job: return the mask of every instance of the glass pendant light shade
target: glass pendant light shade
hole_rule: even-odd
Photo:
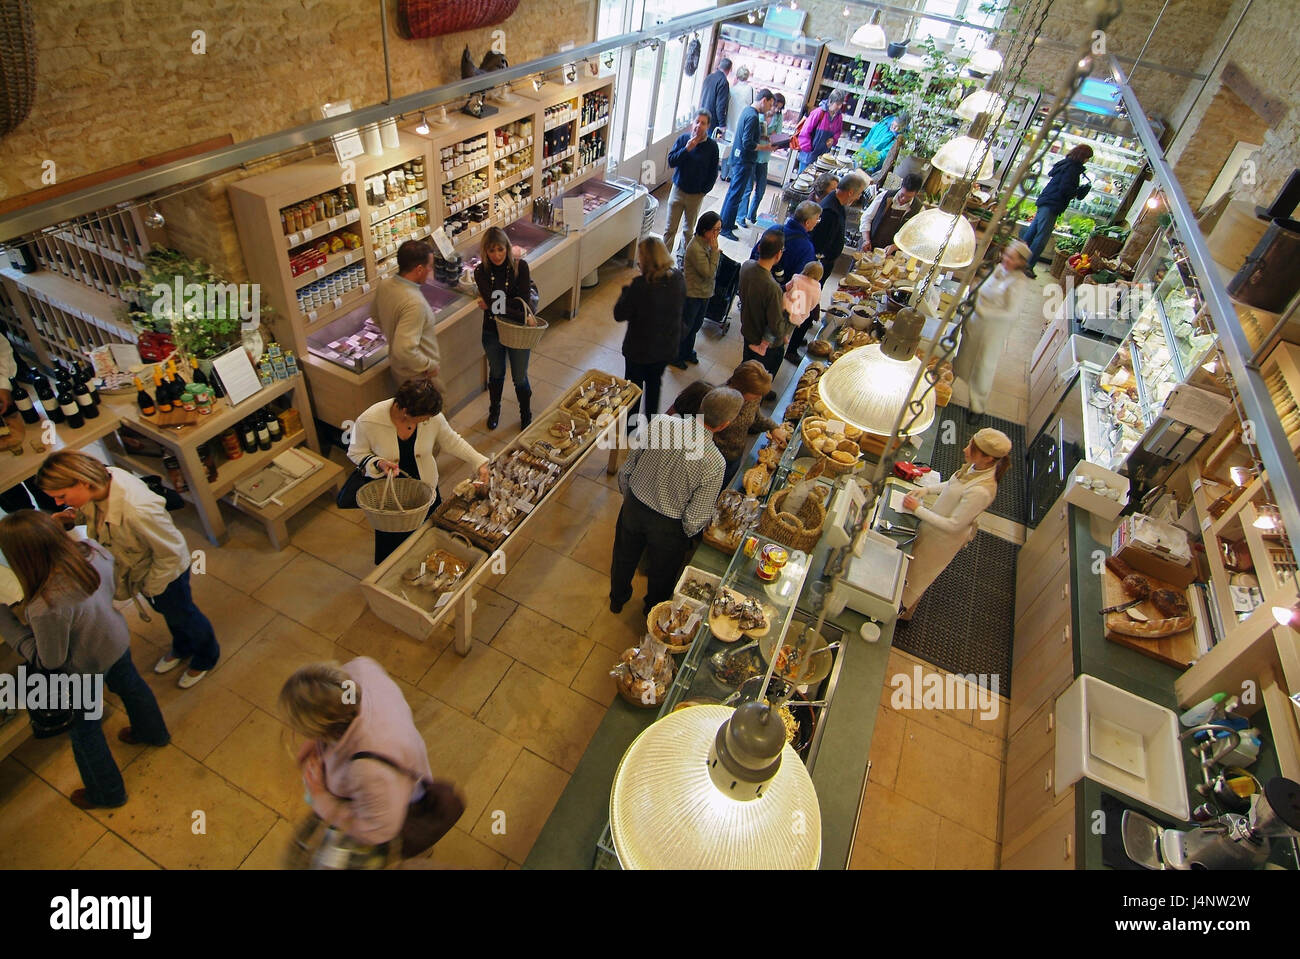
[[[976,240],[973,228],[962,214],[945,212],[942,208],[933,208],[922,212],[904,223],[895,236],[894,244],[907,255],[925,263],[935,263],[945,239],[951,229],[953,235],[948,240],[940,266],[945,269],[958,269],[968,266],[974,259]]]
[[[851,44],[869,49],[883,50],[887,49],[887,38],[882,27],[873,23],[869,23],[860,27],[855,31],[850,40]]]
[[[957,116],[968,121],[972,121],[981,113],[999,114],[1003,110],[1005,103],[1004,99],[998,95],[987,90],[977,90],[962,100],[956,111]]]
[[[737,712],[728,706],[693,706],[662,717],[632,741],[619,764],[610,796],[610,831],[619,860],[625,869],[815,869],[822,859],[822,816],[810,774],[789,744],[781,748],[780,769],[756,799],[740,800],[725,796],[713,782],[707,760],[719,730]]]
[[[931,162],[934,167],[947,174],[963,179],[985,180],[993,176],[993,160],[991,151],[985,142],[968,136],[958,136],[949,140],[940,147]],[[977,158],[980,162],[976,171]]]
[[[918,357],[903,361],[891,359],[884,355],[879,344],[871,344],[852,350],[831,365],[819,382],[819,391],[822,401],[831,416],[872,434],[889,437],[901,407],[908,401],[913,382],[922,363]],[[935,394],[932,390],[925,396],[923,412],[906,433],[920,433],[931,425],[935,416]],[[917,386],[918,393],[927,388],[923,378]],[[911,416],[904,415],[904,426]]]
[[[996,50],[991,48],[984,48],[974,53],[966,67],[971,72],[986,75],[994,73],[1003,66],[1003,55]]]
[[[779,769],[758,798],[742,801],[725,796],[712,780],[707,759],[720,727],[732,718],[734,709],[718,705],[699,705],[674,712],[652,724],[635,739],[623,757],[615,776],[610,803],[610,825],[615,850],[624,869],[816,869],[821,853],[821,822],[817,797],[808,771],[788,743],[782,747]]]

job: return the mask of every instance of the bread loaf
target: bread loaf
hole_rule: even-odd
[[[1107,628],[1113,632],[1144,639],[1155,639],[1173,635],[1191,628],[1194,620],[1190,615],[1136,623],[1127,617],[1116,617],[1107,623]]]

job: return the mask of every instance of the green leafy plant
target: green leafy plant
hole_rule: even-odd
[[[854,154],[854,161],[860,169],[869,170],[879,164],[882,158],[880,152],[873,149],[869,149],[864,146],[858,149]]]
[[[218,355],[239,341],[243,318],[237,304],[232,304],[227,296],[207,295],[207,291],[234,286],[201,261],[189,258],[180,252],[163,247],[155,247],[146,256],[139,282],[122,286],[135,300],[124,312],[126,320],[139,332],[151,331],[171,334],[173,341],[185,354],[203,359]],[[185,291],[196,286],[203,290],[202,304],[190,302]],[[264,317],[272,311],[264,305],[259,311]],[[183,295],[178,299],[176,294],[178,280]]]
[[[942,144],[954,134],[957,124],[953,111],[961,92],[960,72],[970,58],[969,52],[959,45],[948,53],[938,47],[932,37],[927,37],[918,43],[923,59],[923,67],[918,71],[890,68],[890,79],[897,89],[902,109],[909,113],[909,123],[901,135],[901,152],[929,161]]]

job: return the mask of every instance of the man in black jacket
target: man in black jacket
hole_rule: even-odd
[[[820,220],[810,234],[811,240],[823,266],[823,287],[829,278],[845,245],[846,209],[858,200],[867,184],[861,174],[854,172],[844,176],[835,192],[828,195],[821,203],[823,212]]]
[[[745,108],[738,123],[731,156],[731,181],[722,206],[722,235],[732,240],[739,240],[735,233],[737,216],[742,198],[747,196],[754,176],[758,155],[758,146],[762,125],[762,117],[771,111],[774,105],[774,96],[769,89],[763,88],[756,93],[754,104]]]
[[[739,290],[741,301],[741,331],[744,345],[742,360],[756,360],[774,376],[780,370],[785,344],[788,337],[788,326],[782,304],[783,291],[771,273],[772,268],[781,258],[784,246],[784,235],[780,227],[766,230],[759,243],[757,258],[746,261],[740,268]],[[775,398],[775,393],[770,393],[765,402]]]
[[[725,128],[730,94],[730,86],[728,80],[732,67],[731,59],[723,58],[718,62],[716,70],[708,75],[703,82],[701,98],[701,109],[708,111],[711,117],[710,137],[714,136],[719,129]]]
[[[716,183],[720,163],[718,143],[708,137],[711,116],[705,108],[697,112],[694,124],[689,131],[679,136],[667,156],[668,165],[674,169],[673,183],[668,200],[667,221],[664,237],[665,243],[672,251],[678,219],[683,219],[681,247],[685,248],[692,235],[702,201]]]

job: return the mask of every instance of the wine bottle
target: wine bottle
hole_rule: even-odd
[[[170,392],[164,383],[161,374],[155,366],[154,374],[154,378],[156,405],[157,411],[161,413],[167,413],[172,411],[172,403],[170,397]]]
[[[239,423],[239,433],[241,446],[245,453],[251,453],[256,452],[258,448],[256,431],[250,419],[247,418]]]
[[[68,389],[65,381],[58,395],[57,400],[60,409],[68,426],[74,429],[78,429],[84,425],[84,418],[78,405],[72,394]]]
[[[210,385],[208,377],[203,371],[199,365],[197,358],[191,356],[190,361],[192,370],[190,382],[203,385]]]
[[[269,407],[265,411],[267,417],[266,422],[272,442],[277,442],[283,438],[283,430],[279,419]]]
[[[12,399],[25,424],[34,424],[38,422],[40,417],[36,411],[31,397],[23,386],[15,381],[12,388]]]
[[[37,395],[49,419],[56,424],[64,422],[64,415],[58,404],[54,390],[48,378],[44,376],[37,376]]]
[[[154,416],[157,412],[157,408],[154,400],[144,388],[144,385],[139,377],[134,377],[133,382],[137,389],[137,396],[136,401],[141,413],[145,416]]]
[[[82,416],[87,419],[98,418],[99,411],[94,402],[84,379],[77,379],[73,388],[73,396]]]
[[[269,428],[266,421],[266,417],[264,413],[260,412],[256,414],[256,435],[258,448],[264,451],[272,449],[272,444]]]
[[[82,379],[86,386],[89,395],[94,406],[98,409],[100,402],[100,398],[97,387],[95,384],[95,372],[93,366],[89,363],[81,364]]]

